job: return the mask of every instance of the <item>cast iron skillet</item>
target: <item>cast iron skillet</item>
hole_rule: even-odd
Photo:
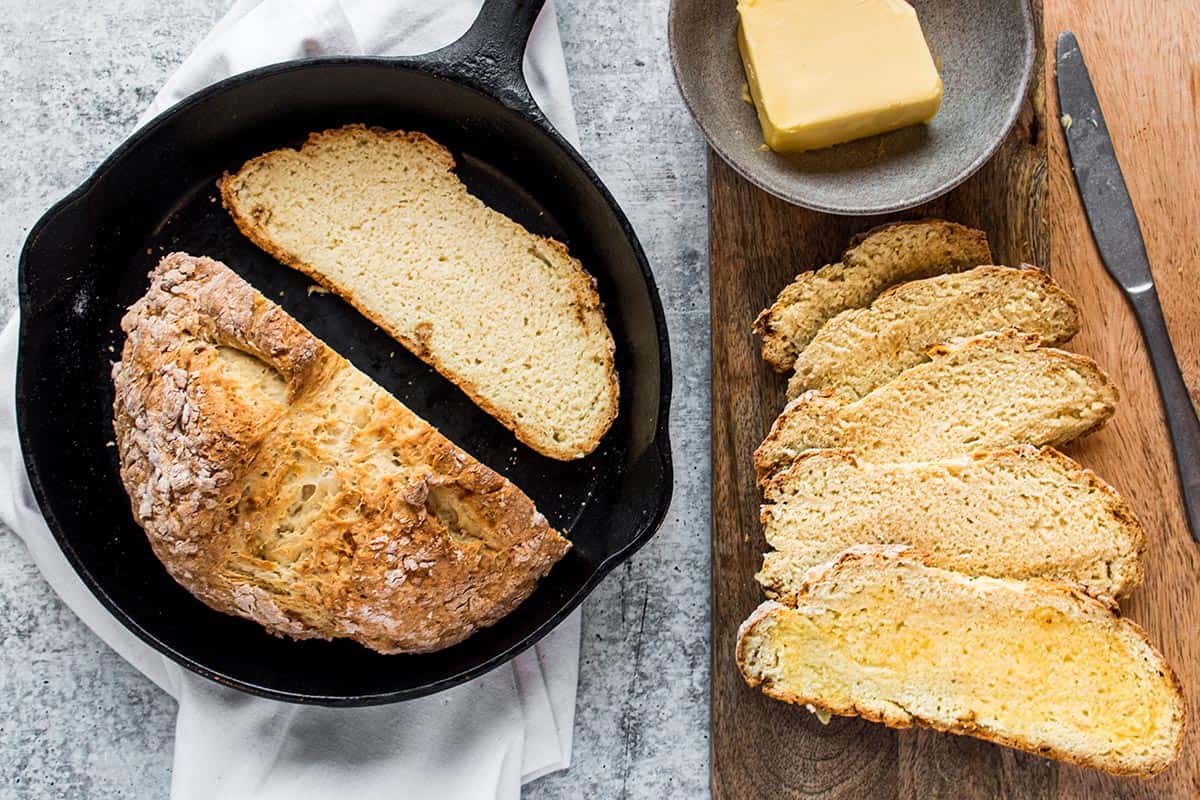
[[[33,488],[50,528],[82,579],[115,616],[153,647],[200,675],[247,691],[283,700],[334,705],[367,705],[411,698],[451,687],[495,667],[536,642],[576,607],[605,574],[652,537],[667,511],[672,482],[667,423],[670,393],[670,364],[665,320],[649,266],[631,227],[600,180],[538,110],[521,75],[521,54],[543,0],[487,0],[473,27],[455,44],[418,58],[317,58],[267,67],[223,81],[168,110],[123,144],[85,184],[49,211],[34,227],[21,254],[19,277],[21,324],[16,394],[20,439]],[[516,612],[451,649],[420,656],[380,656],[353,642],[296,642],[272,637],[255,624],[209,610],[171,579],[149,549],[119,479],[112,425],[110,367],[124,342],[118,323],[126,307],[147,289],[147,273],[165,252],[181,250],[222,260],[445,434],[522,487],[575,546]],[[425,131],[454,152],[460,176],[477,196],[532,229],[565,241],[597,280],[615,342],[621,393],[619,417],[594,454],[572,463],[553,461],[525,447],[455,388],[334,296],[308,295],[311,281],[277,263],[241,237],[216,198],[215,179],[259,152],[301,142],[308,132],[350,122]]]

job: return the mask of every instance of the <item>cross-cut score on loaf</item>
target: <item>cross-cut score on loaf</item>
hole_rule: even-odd
[[[823,391],[806,392],[787,405],[754,455],[759,481],[764,481],[808,449],[851,449],[858,460],[885,463],[953,458],[980,450],[1021,444],[1057,446],[1101,427],[1114,413],[1119,392],[1104,372],[1089,358],[1053,348],[1038,347],[1038,336],[1009,330],[952,341],[929,349],[932,361],[913,367],[854,402],[841,403]]]
[[[618,382],[614,364],[614,344],[593,279],[560,241],[536,235],[472,195],[455,173],[452,153],[424,134],[351,125],[312,134],[300,149],[278,149],[251,160],[219,183],[223,202],[240,230],[262,249],[336,293],[456,385],[532,449],[563,461],[583,457],[595,449],[618,414]]]
[[[826,322],[796,359],[793,375],[788,385],[789,399],[812,389],[828,389],[841,399],[855,400],[909,368],[928,361],[927,348],[950,339],[1010,329],[1037,335],[1041,345],[1064,344],[1080,330],[1077,303],[1057,286],[1046,272],[1030,267],[1018,269],[991,265],[901,284],[883,293],[867,308],[846,310]]]
[[[886,289],[903,282],[992,263],[986,233],[940,219],[884,224],[854,238],[839,262],[800,274],[754,322],[754,329],[762,338],[762,356],[777,372],[788,372],[796,358],[825,322],[845,310],[866,307]]]
[[[1051,448],[1019,446],[936,461],[880,464],[858,461],[849,450],[814,450],[806,452],[766,483],[761,518],[767,543],[776,550],[767,553],[758,579],[769,596],[786,601],[797,594],[804,572],[859,544],[909,544],[924,552],[932,565],[971,574],[1015,578],[1048,577],[1079,583],[1095,594],[1123,597],[1141,583],[1145,533],[1128,503],[1096,474]]]
[[[792,607],[768,600],[740,627],[736,658],[745,680],[772,698],[838,715],[859,716],[894,727],[924,726],[978,738],[1118,774],[1151,775],[1164,770],[1180,753],[1185,725],[1185,703],[1175,675],[1138,626],[1118,616],[1115,606],[1069,585],[1041,579],[1026,581],[968,576],[928,565],[914,550],[900,546],[860,546],[812,570],[802,579]]]
[[[348,637],[382,653],[429,652],[453,645],[514,610],[570,547],[517,487],[464,452],[218,261],[176,253],[166,256],[152,273],[149,291],[129,309],[121,324],[128,337],[113,371],[114,419],[121,474],[135,517],[171,576],[213,609],[257,621],[272,633],[299,639]]]

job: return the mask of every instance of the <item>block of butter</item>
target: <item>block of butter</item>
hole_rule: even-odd
[[[936,113],[942,100],[942,83],[913,8],[903,0],[739,0],[738,9],[740,22],[738,39],[750,91],[757,110],[766,144],[778,153],[816,149],[929,121]]]

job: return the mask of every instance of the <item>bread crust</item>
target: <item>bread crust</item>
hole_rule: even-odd
[[[382,653],[427,652],[453,645],[512,611],[570,547],[518,488],[462,451],[219,262],[173,252],[154,269],[149,290],[121,320],[127,336],[120,361],[113,365],[114,418],[121,473],[135,517],[171,576],[213,609],[257,621],[272,633],[296,639],[348,637]],[[230,359],[250,365],[245,375],[232,368]]]
[[[601,416],[586,439],[574,444],[556,442],[517,419],[515,415],[493,403],[475,384],[450,370],[442,359],[419,337],[410,337],[391,320],[374,312],[358,297],[340,287],[315,267],[281,246],[267,235],[256,219],[242,212],[235,196],[241,176],[274,156],[279,150],[266,153],[249,160],[234,174],[226,173],[217,181],[222,203],[237,227],[250,241],[281,263],[304,274],[326,289],[336,294],[407,349],[461,389],[479,407],[513,432],[517,439],[541,454],[560,460],[572,460],[582,458],[594,451],[617,417],[619,408],[619,384],[614,361],[615,345],[608,327],[596,280],[569,251],[566,245],[552,238],[529,233],[539,244],[568,258],[578,268],[572,276],[571,287],[576,299],[573,306],[575,316],[588,327],[589,320],[607,343],[602,352],[607,376],[606,398]],[[415,143],[432,150],[448,172],[456,167],[453,156],[447,149],[422,132],[394,130],[360,124],[350,124],[334,130],[310,133],[300,151],[327,136],[349,131],[364,131]]]
[[[1177,758],[1182,749],[1187,722],[1187,704],[1183,700],[1182,686],[1174,672],[1159,653],[1163,679],[1178,700],[1180,719],[1172,756],[1164,763],[1153,769],[1106,761],[1102,757],[1045,746],[1036,746],[1023,739],[979,727],[973,719],[963,719],[948,723],[908,712],[900,713],[864,707],[852,701],[841,704],[819,697],[804,696],[775,686],[748,672],[749,650],[754,629],[779,611],[793,607],[769,599],[759,606],[739,628],[735,650],[737,664],[747,684],[774,699],[793,704],[807,706],[833,715],[857,717],[898,729],[922,727],[950,733],[969,736],[1041,756],[1100,770],[1114,775],[1148,777],[1158,774]],[[926,566],[919,550],[903,545],[862,545],[850,548],[831,561],[814,567],[807,572],[797,593],[797,606],[816,583],[838,580],[839,573],[860,564],[878,568],[897,560],[910,560]],[[1108,596],[1089,593],[1084,587],[1057,581],[1034,579],[1024,583],[1041,591],[1057,593],[1079,604],[1091,604],[1117,619],[1151,651],[1157,653],[1143,628],[1135,622],[1121,617],[1116,603]]]

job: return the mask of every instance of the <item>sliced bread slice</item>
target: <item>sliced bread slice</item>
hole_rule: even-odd
[[[1099,428],[1113,413],[1119,396],[1115,386],[1091,358],[1051,348],[1039,348],[1037,335],[1006,331],[957,340],[930,348],[931,361],[908,370],[858,400],[841,404],[822,391],[807,392],[787,405],[754,455],[760,482],[807,450],[818,448],[851,448],[859,460],[870,462],[930,461],[1013,444],[1058,445]]]
[[[786,600],[795,596],[802,574],[854,544],[910,544],[928,554],[930,564],[974,575],[1016,578],[1047,577],[1077,582],[1093,592],[1123,597],[1141,582],[1145,534],[1132,509],[1116,491],[1091,471],[1053,449],[1019,446],[933,462],[890,464],[859,463],[849,451],[815,450],[806,452],[767,482],[761,517],[766,540],[777,551],[767,553],[758,579],[770,596]]]
[[[797,358],[788,388],[789,399],[811,389],[831,389],[836,397],[855,400],[913,366],[928,361],[927,347],[949,339],[1011,328],[1038,335],[1041,345],[1063,344],[1079,331],[1079,312],[1075,301],[1058,287],[1044,271],[1034,268],[1015,269],[1001,266],[981,266],[964,272],[941,275],[896,286],[880,295],[868,308],[847,310],[827,321]]]
[[[584,456],[595,448],[618,412],[618,387],[613,358],[613,345],[593,279],[560,241],[535,235],[475,197],[456,176],[451,152],[423,134],[354,125],[312,134],[300,149],[280,149],[253,159],[219,184],[224,204],[241,231],[264,250],[332,290],[450,380],[530,447],[548,456],[566,460]]]
[[[901,282],[990,263],[992,259],[986,235],[981,231],[939,219],[888,224],[871,230],[855,238],[839,262],[800,274],[782,291],[773,305],[762,312],[754,322],[754,329],[762,338],[762,357],[777,371],[786,372],[824,322],[844,310],[868,306],[883,290]]]
[[[1063,583],[1040,579],[1025,581],[970,576],[926,565],[915,550],[894,546],[859,546],[810,571],[799,587],[794,608],[768,600],[740,628],[735,655],[745,680],[773,698],[833,714],[862,717],[894,727],[927,726],[1122,775],[1152,775],[1166,768],[1180,752],[1186,716],[1185,700],[1170,667],[1137,625],[1116,615],[1116,606]]]

